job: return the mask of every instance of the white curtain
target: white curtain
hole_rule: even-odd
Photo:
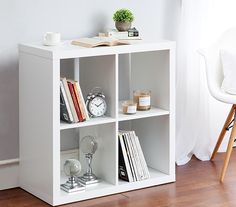
[[[236,0],[181,0],[181,13],[177,44],[177,67],[176,110],[177,121],[176,126],[177,135],[176,140],[176,164],[181,165],[187,163],[194,154],[199,160],[209,160],[212,151],[229,109],[228,105],[219,102],[213,99],[209,94],[205,74],[203,61],[197,51],[199,48],[203,48],[216,40],[221,34],[223,32],[236,24]],[[225,150],[226,142],[220,150]]]

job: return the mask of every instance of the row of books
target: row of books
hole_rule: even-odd
[[[60,119],[68,123],[73,123],[82,122],[89,119],[88,111],[87,110],[83,96],[81,88],[78,82],[73,80],[68,80],[65,78],[61,78],[60,83]]]
[[[119,178],[126,181],[131,182],[139,181],[144,180],[150,178],[150,175],[145,159],[139,140],[134,131],[119,131],[119,135],[118,133],[119,139]]]

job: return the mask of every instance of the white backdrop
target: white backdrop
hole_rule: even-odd
[[[63,39],[71,39],[86,36],[93,36],[104,29],[114,27],[114,23],[112,19],[112,14],[119,8],[128,8],[135,14],[135,21],[133,25],[137,27],[141,33],[142,37],[149,39],[156,39],[160,38],[171,39],[175,39],[175,33],[177,14],[177,10],[180,0],[159,0],[137,1],[126,0],[128,1],[106,0],[68,0],[0,0],[0,29],[1,33],[0,46],[0,160],[12,159],[18,157],[18,150],[19,146],[18,141],[19,136],[18,127],[18,58],[17,47],[18,43],[27,42],[37,42],[42,41],[43,34],[48,31],[54,31],[61,32]]]
[[[193,154],[201,160],[209,160],[212,151],[229,109],[229,105],[221,103],[213,99],[209,94],[206,81],[204,64],[202,59],[197,52],[198,49],[205,47],[213,42],[226,30],[236,24],[235,20],[236,16],[235,10],[236,2],[235,0],[182,0],[181,10],[181,14],[177,45],[177,129],[176,154],[176,161],[178,165],[186,164],[191,158]],[[227,138],[222,146],[221,151],[225,150]]]

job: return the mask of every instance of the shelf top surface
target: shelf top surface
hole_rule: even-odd
[[[60,129],[62,130],[67,129],[77,128],[82,127],[91,126],[103,124],[112,123],[116,121],[116,119],[115,118],[107,117],[99,117],[95,118],[89,118],[91,119],[84,122],[75,123],[69,124],[61,121],[60,125]]]
[[[61,59],[81,57],[97,56],[102,55],[123,54],[127,53],[140,52],[160,50],[167,50],[171,49],[175,47],[175,42],[166,40],[153,41],[135,40],[130,40],[130,45],[108,46],[103,46],[92,48],[87,48],[79,46],[73,45],[71,44],[71,40],[65,40],[67,41],[62,41],[60,45],[56,46],[45,46],[41,43],[24,44],[20,44],[19,47],[20,52],[23,52],[43,57],[51,59]]]
[[[145,118],[151,117],[158,116],[168,115],[169,113],[169,111],[154,107],[153,106],[150,110],[146,111],[137,111],[136,114],[131,115],[123,114],[122,110],[123,109],[119,108],[119,116],[118,120],[120,121],[124,121],[136,119]]]

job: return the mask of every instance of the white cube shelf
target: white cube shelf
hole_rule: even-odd
[[[65,41],[59,46],[49,47],[38,44],[20,44],[19,49],[19,66],[20,150],[20,187],[54,206],[98,197],[167,183],[175,181],[175,43],[170,41],[147,42],[143,41],[131,41],[131,45],[111,47],[85,48],[71,45],[69,41]],[[72,193],[66,193],[60,189],[60,184],[65,182],[66,178],[60,170],[60,151],[67,147],[76,147],[80,139],[86,135],[95,135],[98,139],[99,147],[94,157],[94,171],[101,181],[98,185],[87,187],[84,192]],[[98,86],[102,88],[106,96],[108,107],[105,117],[91,119],[81,123],[68,124],[60,121],[60,76],[74,79],[79,81],[84,97],[88,94],[94,86]],[[139,138],[151,176],[151,179],[135,182],[126,182],[119,179],[118,174],[118,129],[134,130]],[[131,99],[135,89],[151,89],[151,100],[152,108],[148,111],[139,111],[134,115],[123,115],[121,108],[122,100]],[[85,170],[84,155],[80,154],[79,159]]]

